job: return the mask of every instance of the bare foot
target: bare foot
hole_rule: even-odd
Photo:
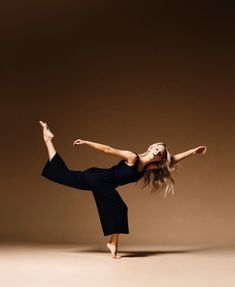
[[[51,131],[50,132],[48,125],[47,127],[47,123],[40,121],[39,122],[40,124],[43,128],[43,137],[45,142],[47,141],[51,141],[54,137],[54,136]]]
[[[111,252],[112,258],[116,259],[120,259],[122,257],[119,255],[117,255],[117,245],[113,243],[108,242],[107,244],[106,244],[109,249]]]

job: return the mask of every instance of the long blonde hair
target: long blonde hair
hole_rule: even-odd
[[[174,194],[174,189],[175,181],[172,175],[173,172],[177,169],[180,164],[176,164],[173,159],[173,157],[170,153],[165,143],[159,141],[158,145],[163,145],[165,148],[165,152],[163,157],[161,161],[156,161],[149,163],[149,165],[153,163],[157,165],[157,168],[148,170],[146,168],[144,173],[141,179],[139,179],[143,181],[143,188],[148,185],[150,188],[152,185],[151,193],[165,189],[164,194],[164,198],[165,198],[167,194],[171,192],[173,196]],[[148,152],[147,150],[143,155],[143,156],[147,154]]]

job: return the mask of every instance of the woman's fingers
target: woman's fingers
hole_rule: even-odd
[[[207,149],[207,147],[204,147],[204,149],[203,153],[205,153]]]
[[[80,139],[76,140],[73,142],[73,145],[75,145],[79,144],[79,140]]]
[[[204,154],[206,152],[207,148],[206,146],[198,146],[200,147],[196,148],[196,153],[203,153]]]
[[[205,153],[207,149],[207,147],[205,146],[203,146],[201,147],[202,153]]]
[[[81,139],[78,139],[74,141],[73,144],[75,146],[79,144],[83,144],[85,142]]]

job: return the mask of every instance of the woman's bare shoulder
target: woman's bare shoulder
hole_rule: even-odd
[[[138,159],[138,157],[139,157],[137,153],[130,151],[129,152],[128,156],[129,155],[127,159],[126,158],[126,163],[131,166],[135,164]]]

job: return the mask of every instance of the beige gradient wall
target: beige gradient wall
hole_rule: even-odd
[[[201,145],[208,145],[208,154],[186,159],[182,162],[182,167],[176,175],[175,195],[164,200],[162,194],[150,194],[133,183],[117,188],[129,208],[129,222],[130,234],[121,236],[120,242],[130,244],[207,244],[211,243],[232,244],[235,239],[234,219],[235,215],[234,168],[235,147],[234,128],[234,58],[233,19],[230,7],[220,7],[204,1],[196,6],[182,2],[165,4],[161,1],[145,1],[141,5],[127,1],[123,2],[109,1],[79,1],[75,4],[71,2],[35,1],[34,5],[24,3],[11,5],[7,2],[1,6],[2,61],[1,86],[1,164],[0,239],[4,240],[67,243],[100,243],[105,242],[92,193],[66,187],[47,180],[39,175],[48,158],[38,120],[46,120],[55,135],[54,142],[57,150],[71,169],[84,170],[92,166],[109,167],[121,159],[104,154],[85,146],[74,148],[71,143],[78,138],[108,144],[119,149],[127,149],[142,153],[152,142],[165,141],[173,154]]]

